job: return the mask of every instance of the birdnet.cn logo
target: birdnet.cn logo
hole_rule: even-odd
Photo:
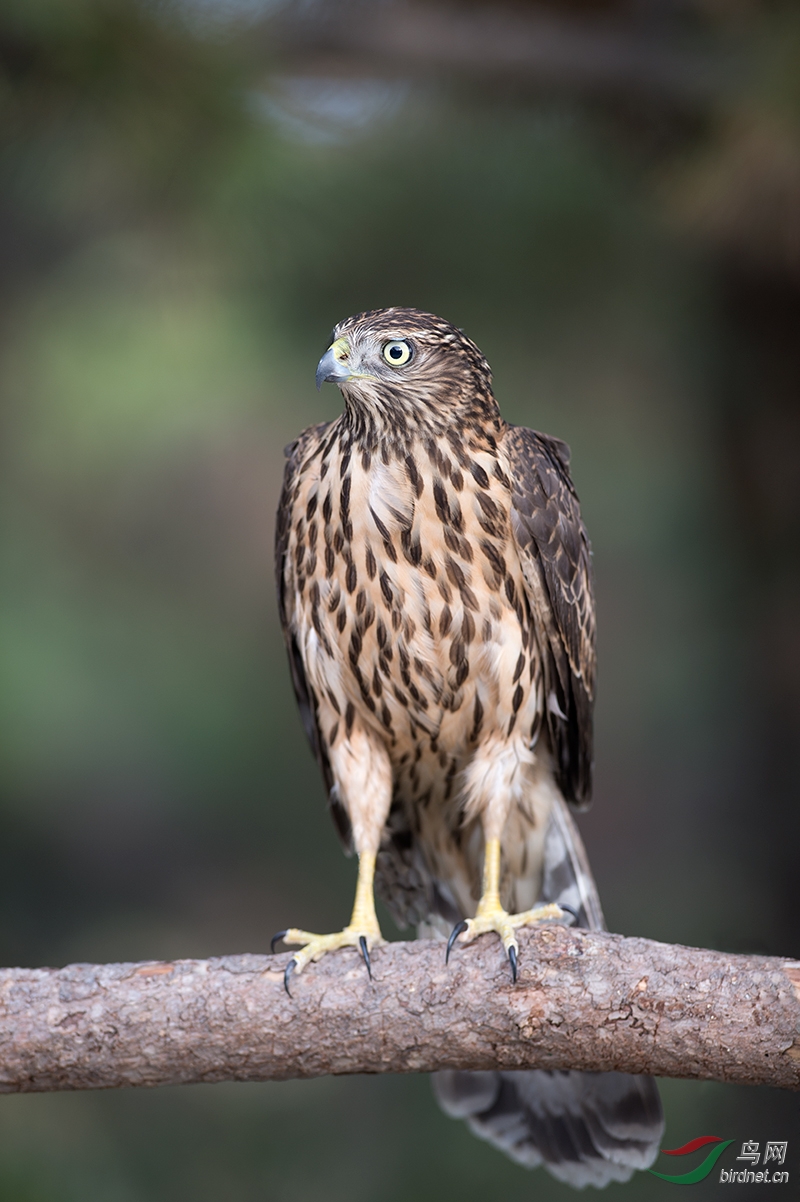
[[[744,1162],[751,1167],[719,1168],[719,1183],[786,1184],[789,1180],[789,1171],[779,1168],[785,1163],[788,1141],[770,1140],[766,1142],[762,1156],[759,1141],[748,1140],[743,1142],[740,1153],[736,1158],[736,1162]],[[736,1141],[732,1140],[725,1141],[715,1136],[703,1136],[692,1140],[677,1149],[668,1150],[662,1149],[662,1154],[670,1156],[688,1156],[702,1148],[713,1145],[698,1165],[683,1174],[671,1175],[649,1169],[651,1174],[673,1184],[689,1185],[703,1180],[711,1174],[725,1150]]]

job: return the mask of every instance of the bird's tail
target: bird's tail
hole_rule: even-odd
[[[433,1075],[434,1094],[443,1110],[452,1117],[465,1119],[471,1130],[503,1151],[520,1164],[532,1168],[543,1164],[554,1177],[578,1189],[590,1185],[602,1188],[612,1181],[627,1181],[635,1171],[648,1168],[656,1159],[664,1126],[663,1112],[655,1079],[631,1074],[535,1070],[512,1072],[476,1072],[446,1071]],[[588,929],[605,929],[602,910],[582,842],[565,804],[559,800],[552,806],[544,846],[541,901],[565,904],[578,913],[578,925]]]

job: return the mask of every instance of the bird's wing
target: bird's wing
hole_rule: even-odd
[[[581,517],[578,498],[569,474],[569,448],[561,441],[525,428],[510,426],[502,443],[511,468],[513,536],[519,553],[544,665],[545,719],[553,754],[557,781],[565,798],[578,806],[588,804],[591,798],[593,747],[593,709],[596,663],[595,640],[595,615],[590,544]]]
[[[279,616],[288,654],[292,683],[304,728],[322,773],[335,826],[347,852],[352,850],[352,832],[348,816],[337,795],[324,739],[319,728],[316,697],[306,675],[302,657],[292,623],[293,600],[287,562],[292,515],[303,468],[321,446],[324,433],[331,423],[323,423],[307,429],[294,441],[285,448],[286,463],[282,490],[276,517],[275,540],[275,568]]]

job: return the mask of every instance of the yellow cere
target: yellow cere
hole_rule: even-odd
[[[346,362],[350,355],[350,347],[346,338],[340,337],[334,341],[329,349],[333,351],[335,359],[340,363]]]

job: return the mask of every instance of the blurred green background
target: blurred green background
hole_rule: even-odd
[[[273,599],[271,536],[285,444],[304,426],[339,412],[337,390],[313,391],[314,370],[332,324],[354,311],[395,303],[430,308],[464,327],[489,357],[505,417],[566,438],[595,551],[600,632],[596,803],[580,821],[612,930],[727,950],[800,956],[797,750],[800,740],[800,27],[794,5],[739,3],[372,4],[203,0],[7,0],[0,11],[0,963],[34,965],[267,951],[270,933],[291,923],[326,931],[346,920],[355,876],[326,817],[323,790],[296,715]],[[0,1098],[0,1201],[7,1202],[184,1200],[567,1199],[572,1191],[514,1166],[437,1111],[426,1078],[407,1077]],[[800,1169],[796,1098],[776,1091],[665,1081],[668,1147],[705,1133],[738,1139],[787,1139],[793,1177]],[[642,1174],[608,1197],[657,1198],[672,1187]]]

